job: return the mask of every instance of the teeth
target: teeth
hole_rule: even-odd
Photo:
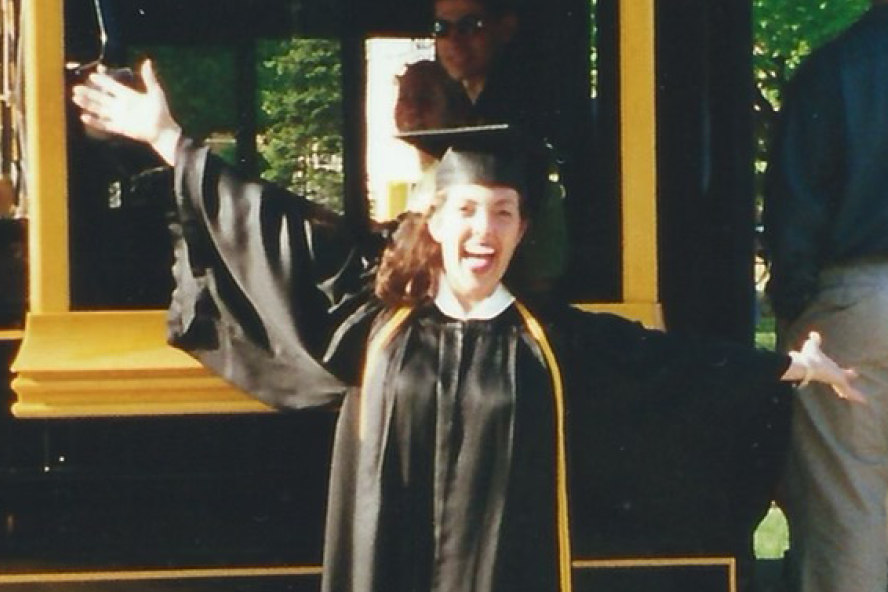
[[[477,256],[484,257],[489,256],[494,254],[495,250],[493,248],[477,247],[464,250],[468,256]]]

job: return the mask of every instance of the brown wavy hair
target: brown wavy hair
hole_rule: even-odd
[[[424,213],[409,212],[404,215],[392,238],[392,243],[384,250],[375,284],[375,294],[388,306],[417,305],[432,299],[437,294],[438,283],[443,267],[440,245],[432,237],[428,229],[428,221],[436,210],[433,205]],[[436,203],[440,203],[440,197],[436,196]]]

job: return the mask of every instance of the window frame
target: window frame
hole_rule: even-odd
[[[12,408],[17,417],[90,417],[99,416],[268,412],[269,408],[214,377],[190,357],[166,344],[164,311],[72,311],[70,307],[66,131],[62,0],[23,3],[25,46],[26,111],[28,175],[27,184],[30,196],[29,279],[30,305],[20,351],[11,368],[15,376],[11,385],[18,397]],[[654,0],[619,3],[619,125],[623,247],[622,252],[623,302],[579,304],[583,309],[612,311],[656,327],[663,327],[657,287],[656,151],[656,121],[654,71]],[[361,114],[345,124],[345,176],[346,213],[357,223],[365,222],[369,215],[363,193],[366,133]],[[364,36],[343,36],[343,101],[347,104],[365,105]]]

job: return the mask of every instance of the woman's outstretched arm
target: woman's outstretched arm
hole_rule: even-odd
[[[145,91],[129,88],[103,73],[92,74],[85,84],[74,87],[72,100],[82,110],[81,119],[89,129],[148,144],[174,168],[174,197],[169,220],[175,258],[173,269],[176,286],[171,298],[168,328],[171,343],[198,358],[203,364],[242,389],[275,406],[291,408],[313,407],[339,403],[357,370],[350,368],[329,369],[324,361],[330,336],[360,308],[372,294],[367,278],[372,256],[343,223],[340,216],[284,189],[242,174],[211,153],[208,147],[187,138],[171,114],[165,94],[148,61],[141,68]]]

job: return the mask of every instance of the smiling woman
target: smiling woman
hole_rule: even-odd
[[[527,228],[533,206],[528,196],[540,194],[537,189],[528,192],[526,169],[543,174],[538,163],[547,160],[542,146],[531,146],[528,138],[505,126],[497,125],[403,134],[402,138],[421,147],[424,151],[441,158],[443,145],[450,148],[435,171],[436,197],[421,218],[423,223],[409,226],[385,256],[377,285],[377,294],[390,304],[415,304],[444,288],[466,312],[492,294],[505,276]],[[392,284],[388,269],[402,267],[402,262],[415,260],[414,252],[425,253],[416,265],[408,265]],[[410,293],[410,289],[428,285],[428,291]],[[509,154],[513,162],[504,167],[503,154]]]
[[[464,185],[451,188],[444,205],[430,218],[429,227],[431,235],[440,246],[444,270],[444,283],[452,292],[458,302],[468,312],[476,305],[492,294],[503,278],[526,228],[521,212],[519,194],[513,189],[505,187],[487,187],[480,185]]]

